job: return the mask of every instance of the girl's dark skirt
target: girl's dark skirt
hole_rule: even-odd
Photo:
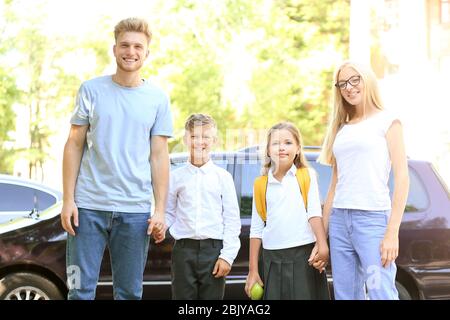
[[[264,281],[264,300],[329,300],[330,298],[327,280],[325,272],[320,273],[318,270],[308,264],[308,260],[315,243],[304,245],[291,248],[275,250],[269,250],[263,249],[263,268],[262,272]]]

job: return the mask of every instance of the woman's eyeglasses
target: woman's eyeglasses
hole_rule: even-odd
[[[360,83],[361,76],[357,75],[356,75],[351,77],[347,80],[339,81],[336,83],[335,82],[335,86],[342,90],[346,89],[348,84],[352,85],[352,88]]]

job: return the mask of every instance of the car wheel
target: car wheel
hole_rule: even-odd
[[[408,290],[407,290],[405,286],[404,286],[399,282],[397,281],[395,282],[397,290],[399,295],[399,299],[402,300],[412,300],[412,297]]]
[[[58,288],[54,283],[39,275],[32,273],[21,272],[7,275],[4,278],[0,279],[0,300],[59,300],[63,299],[63,296]]]

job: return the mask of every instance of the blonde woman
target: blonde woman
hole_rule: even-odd
[[[332,177],[323,212],[323,219],[325,230],[329,235],[335,299],[365,299],[364,283],[371,300],[379,299],[390,300],[398,299],[398,293],[395,286],[396,266],[394,261],[398,255],[399,245],[399,229],[406,202],[409,185],[407,165],[401,122],[389,112],[383,109],[375,76],[369,68],[347,61],[337,68],[334,79],[334,109],[319,162],[332,166]],[[394,173],[394,186],[392,203],[389,194],[388,181],[391,167]]]

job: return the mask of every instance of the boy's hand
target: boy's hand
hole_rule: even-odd
[[[215,265],[212,273],[215,277],[216,278],[224,277],[224,276],[228,275],[231,269],[231,265],[223,259],[219,258],[216,263]]]
[[[167,230],[167,226],[165,226],[157,232],[156,233],[154,229],[153,235],[154,241],[155,239],[155,244],[161,243],[161,242],[165,240],[166,230]]]
[[[166,226],[164,216],[164,214],[156,213],[149,219],[148,220],[149,224],[147,232],[148,235],[153,235],[154,239],[155,238],[155,234],[162,233],[163,230],[165,234],[165,232]]]

